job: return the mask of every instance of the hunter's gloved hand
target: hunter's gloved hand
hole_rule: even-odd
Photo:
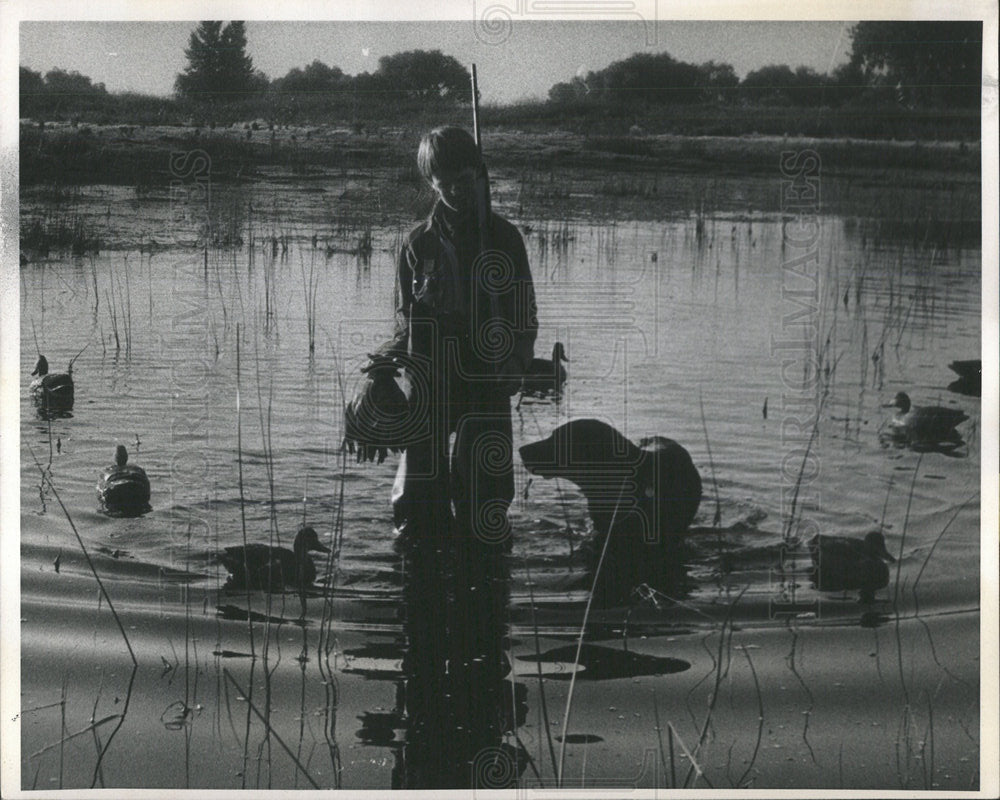
[[[395,379],[400,374],[395,360],[389,356],[369,354],[370,363],[361,370],[367,376],[359,385],[353,399],[348,402],[344,411],[345,435],[343,445],[350,453],[356,453],[358,462],[377,460],[381,465],[389,451],[400,452],[403,448],[402,441],[408,409],[408,401]]]

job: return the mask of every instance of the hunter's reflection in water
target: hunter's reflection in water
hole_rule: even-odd
[[[369,712],[361,716],[362,728],[357,735],[365,743],[392,747],[395,755],[391,787],[404,789],[451,788],[501,789],[515,786],[528,760],[513,734],[526,717],[526,687],[510,682],[508,624],[509,572],[502,546],[480,542],[472,538],[429,533],[416,545],[409,545],[399,559],[403,588],[400,612],[403,633],[398,648],[374,645],[364,649],[369,656],[395,649],[401,659],[402,673],[396,673],[396,708],[390,713]]]

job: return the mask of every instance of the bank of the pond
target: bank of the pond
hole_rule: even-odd
[[[20,137],[20,178],[22,187],[41,182],[143,184],[169,170],[169,154],[179,151],[202,150],[211,158],[216,178],[224,180],[247,179],[259,167],[284,167],[306,181],[315,168],[392,166],[403,171],[400,178],[418,180],[413,157],[424,127],[386,127],[360,131],[334,126],[267,126],[254,122],[225,127],[43,124],[23,122]],[[717,178],[771,173],[782,151],[812,149],[822,154],[825,167],[840,174],[864,173],[876,181],[892,170],[909,170],[917,183],[975,182],[979,179],[981,147],[977,141],[908,141],[761,135],[727,136],[687,136],[650,130],[632,135],[593,135],[554,128],[544,131],[501,128],[486,132],[485,143],[490,162],[509,168],[548,170],[594,169],[627,173],[641,173],[667,170],[681,174],[713,173]],[[443,123],[468,124],[466,119],[439,119]]]
[[[250,190],[294,199],[296,220],[312,219],[320,241],[331,224],[361,229],[382,224],[406,224],[427,214],[432,198],[414,162],[421,130],[386,128],[368,136],[342,128],[285,128],[272,130],[248,125],[223,129],[117,126],[21,126],[21,249],[29,261],[61,249],[75,254],[142,246],[157,237],[140,223],[166,217],[173,233],[193,208],[203,206],[208,242],[193,235],[190,241],[231,247],[240,243],[232,218],[253,228],[261,203],[247,205]],[[487,143],[495,206],[509,217],[545,219],[557,226],[582,220],[661,220],[728,216],[743,221],[786,212],[789,179],[807,166],[816,184],[816,209],[850,218],[896,228],[895,236],[943,246],[978,244],[981,227],[980,147],[954,142],[888,142],[776,137],[586,136],[569,132],[530,133],[503,129],[489,133]],[[128,204],[119,225],[111,203],[101,220],[91,219],[94,184]]]

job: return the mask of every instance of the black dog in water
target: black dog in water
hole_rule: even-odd
[[[600,601],[607,605],[627,599],[633,587],[645,582],[655,587],[671,584],[681,568],[676,548],[699,507],[702,489],[701,479],[688,452],[675,441],[661,436],[648,437],[637,446],[610,425],[595,419],[577,419],[557,427],[548,438],[521,447],[519,451],[526,468],[534,475],[565,478],[576,484],[585,495],[596,532],[595,538],[585,546],[588,570],[594,574],[607,536],[611,533],[601,571],[597,594]]]

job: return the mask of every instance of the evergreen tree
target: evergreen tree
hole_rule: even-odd
[[[246,53],[247,41],[244,21],[233,21],[223,28],[221,36],[220,51],[220,80],[223,90],[227,87],[233,87],[231,91],[246,91],[250,89],[254,73],[254,69],[251,57]]]
[[[188,47],[185,51],[188,61],[185,71],[176,78],[175,89],[179,95],[207,101],[230,100],[238,98],[246,93],[260,88],[260,76],[255,73],[251,57],[246,52],[247,41],[244,21],[233,21],[223,27],[222,21],[202,21],[191,34]]]

